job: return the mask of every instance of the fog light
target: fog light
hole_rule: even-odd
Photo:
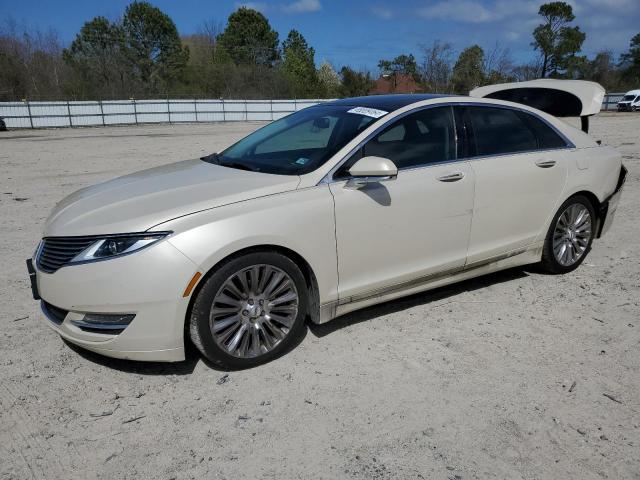
[[[125,329],[131,322],[135,318],[135,314],[108,314],[88,313],[80,320],[72,320],[71,323],[85,331],[96,331],[100,333],[119,333]]]

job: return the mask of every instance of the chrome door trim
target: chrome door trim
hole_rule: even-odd
[[[319,318],[312,320],[317,324],[324,324],[334,319],[338,316],[338,311],[339,307],[372,299],[426,285],[439,279],[469,271],[473,271],[499,261],[504,260],[525,253],[530,253],[538,255],[542,254],[542,245],[534,245],[523,249],[518,250],[467,265],[463,267],[452,268],[395,285],[384,287],[360,294],[328,302],[320,306]]]
[[[407,290],[427,284],[448,276],[477,269],[521,254],[534,249],[528,247],[523,248],[475,262],[464,266],[451,268],[419,277],[389,286],[379,288],[347,297],[338,299],[338,306],[346,305],[350,303],[359,302]]]
[[[370,133],[338,161],[323,178],[319,181],[317,185],[326,184],[348,180],[348,178],[335,179],[334,175],[346,161],[366,143],[388,126],[394,122],[408,115],[427,109],[442,107],[468,106],[494,108],[500,108],[510,110],[519,111],[533,116],[537,118],[550,128],[565,141],[566,145],[560,147],[544,149],[537,149],[499,154],[487,155],[479,155],[435,162],[399,169],[398,172],[403,171],[414,170],[427,167],[464,161],[475,160],[505,156],[548,152],[552,151],[567,150],[575,149],[576,147],[566,136],[547,120],[535,112],[518,107],[488,103],[482,103],[470,101],[463,102],[448,102],[426,105],[409,110],[391,118]],[[455,128],[455,114],[454,116],[454,131],[456,134],[456,156],[457,154],[457,131]]]
[[[384,296],[390,294],[412,289],[445,277],[468,271],[477,269],[493,263],[513,257],[534,249],[529,247],[519,249],[462,266],[448,269],[415,278],[404,282],[375,289],[365,292],[347,297],[338,299],[337,307],[351,303],[369,300],[369,299]]]

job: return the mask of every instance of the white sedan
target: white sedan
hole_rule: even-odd
[[[593,244],[611,225],[626,172],[618,152],[593,140],[587,134],[530,105],[544,107],[552,93],[518,85],[471,93],[484,98],[429,95],[394,95],[342,99],[307,108],[261,128],[220,153],[136,173],[78,191],[58,204],[46,223],[42,240],[28,264],[34,297],[40,300],[48,324],[62,337],[79,346],[112,357],[154,361],[179,361],[185,358],[185,342],[191,340],[206,358],[227,368],[245,368],[271,360],[293,346],[308,321],[322,323],[356,309],[510,267],[537,263],[551,273],[567,273],[581,265]],[[600,91],[591,85],[553,86],[580,101],[563,112],[574,116],[592,114]],[[501,94],[521,103],[499,100]]]

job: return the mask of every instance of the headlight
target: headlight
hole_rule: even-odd
[[[126,255],[147,247],[167,236],[170,232],[155,232],[151,233],[127,234],[120,234],[98,239],[73,258],[69,263],[73,263],[93,261],[105,260],[119,256]]]

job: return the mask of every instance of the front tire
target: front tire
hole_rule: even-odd
[[[223,368],[232,369],[250,368],[270,361],[292,347],[304,328],[304,323],[308,310],[308,293],[303,274],[292,260],[281,254],[267,251],[251,253],[231,259],[220,266],[208,277],[194,300],[192,308],[189,327],[191,340],[206,358]]]
[[[558,210],[552,221],[545,239],[541,264],[544,270],[556,274],[563,274],[573,271],[583,262],[590,250],[593,241],[596,224],[595,210],[590,200],[582,195],[577,195],[565,201]]]

